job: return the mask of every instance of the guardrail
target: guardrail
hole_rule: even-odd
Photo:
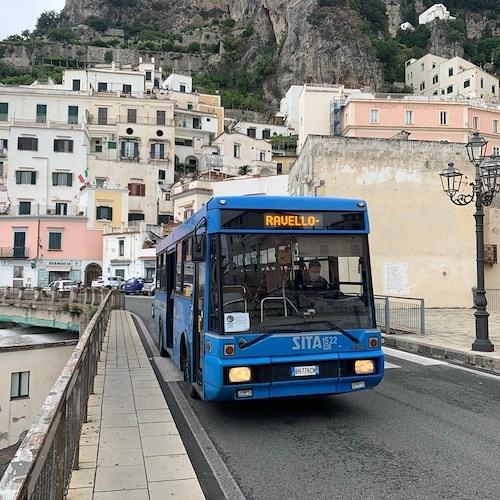
[[[486,289],[486,291],[487,308],[489,312],[500,312],[500,289]]]
[[[375,301],[376,321],[378,326],[387,333],[391,333],[398,331],[412,332],[425,334],[425,316],[424,299],[420,298],[403,297],[375,295]]]
[[[79,443],[82,426],[87,417],[87,403],[89,396],[93,391],[93,383],[104,335],[111,310],[124,308],[124,292],[114,290],[110,292],[89,323],[71,356],[44,403],[35,421],[20,446],[0,481],[1,500],[56,499],[65,498],[68,491],[72,471],[78,467]]]

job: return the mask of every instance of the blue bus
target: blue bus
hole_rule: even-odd
[[[374,387],[382,381],[384,367],[380,332],[376,326],[368,241],[369,226],[366,204],[363,200],[275,196],[233,196],[213,198],[201,209],[174,230],[157,246],[156,285],[153,309],[156,341],[162,356],[171,356],[188,381],[191,396],[207,400],[241,400],[345,393]]]

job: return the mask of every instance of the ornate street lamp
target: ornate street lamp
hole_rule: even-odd
[[[485,157],[487,141],[476,131],[466,146],[469,159],[475,168],[475,177],[474,182],[470,183],[471,193],[459,193],[462,182],[462,175],[459,170],[455,168],[453,163],[449,163],[440,175],[443,189],[453,203],[463,206],[475,201],[476,210],[475,215],[477,278],[477,288],[474,298],[476,329],[476,338],[472,345],[472,350],[486,352],[494,352],[494,346],[489,339],[488,326],[488,320],[489,314],[486,309],[487,304],[484,280],[484,214],[483,207],[491,204],[495,195],[500,191],[500,163],[498,157]]]

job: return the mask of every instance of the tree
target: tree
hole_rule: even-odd
[[[49,11],[45,11],[38,17],[35,31],[40,35],[46,34],[49,30],[57,28],[60,20],[60,14],[54,10]]]
[[[237,171],[238,175],[242,176],[245,175],[249,175],[252,171],[252,169],[250,165],[243,165],[239,167]]]
[[[105,63],[109,64],[112,63],[113,59],[113,53],[111,50],[107,50],[109,51],[106,51],[104,57]]]

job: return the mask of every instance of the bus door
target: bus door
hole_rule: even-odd
[[[196,265],[195,292],[193,304],[193,358],[194,378],[197,383],[202,384],[202,372],[204,353],[204,343],[203,320],[204,310],[205,288],[205,270],[206,266],[205,262],[198,262]]]
[[[176,264],[176,248],[175,246],[167,250],[169,251],[166,256],[166,281],[167,279],[166,295],[166,347],[173,348],[173,329],[174,307],[175,282]]]

